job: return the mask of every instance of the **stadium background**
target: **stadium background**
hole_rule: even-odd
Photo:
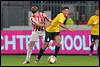
[[[30,9],[32,5],[38,5],[41,10],[42,11],[43,11],[48,14],[49,18],[53,18],[52,19],[61,11],[61,7],[65,6],[69,6],[71,12],[70,16],[73,20],[74,21],[74,25],[72,25],[72,27],[78,30],[79,29],[78,33],[79,32],[83,30],[90,30],[89,29],[91,28],[87,26],[87,21],[89,20],[90,16],[95,14],[95,9],[99,7],[99,2],[97,1],[1,1],[1,54],[9,54],[12,56],[7,55],[2,55],[1,58],[1,65],[7,65],[5,64],[11,65],[12,63],[13,62],[9,63],[8,63],[3,60],[6,60],[5,57],[8,57],[9,59],[8,60],[13,57],[16,58],[19,57],[19,58],[23,58],[23,59],[20,59],[20,60],[21,62],[18,64],[21,65],[20,63],[21,63],[24,58],[26,57],[20,56],[19,55],[22,54],[26,54],[26,48],[25,50],[21,52],[22,47],[20,50],[21,53],[15,53],[17,52],[12,50],[12,45],[7,46],[9,47],[7,48],[6,46],[8,45],[4,45],[5,43],[4,41],[8,40],[7,39],[7,36],[13,36],[12,35],[12,34],[16,36],[18,33],[18,35],[22,34],[26,35],[27,33],[28,35],[31,34],[31,25],[29,20],[29,16],[31,15]],[[89,62],[85,63],[87,65],[92,65],[90,64],[94,63],[94,65],[98,65],[99,64],[95,58],[97,57],[93,56],[92,62]],[[87,62],[89,59],[91,59],[86,56],[87,57],[83,57],[83,59],[87,59]],[[80,50],[79,54],[85,55],[84,50],[82,54]],[[73,57],[66,57],[70,59],[72,59],[70,58],[74,59],[74,55],[71,56]],[[10,40],[13,38],[11,37],[10,38],[9,42],[11,45],[13,41],[10,42]],[[14,54],[20,54],[17,56],[13,56],[11,55]],[[83,64],[84,66],[84,62],[85,60],[82,61],[83,63],[78,64],[80,65]],[[81,58],[82,57],[77,57],[77,60]],[[96,53],[96,48],[94,53],[95,55]],[[69,61],[67,62],[71,62],[73,63],[75,62]],[[14,63],[16,66],[17,64],[17,63]],[[86,31],[85,32],[83,31],[83,33],[86,33]],[[58,65],[63,64],[59,63]],[[85,54],[88,54],[89,50],[88,52]],[[66,55],[69,55],[67,54],[63,53]],[[39,64],[41,65],[45,64],[43,63],[44,64]],[[74,53],[77,54],[79,53]],[[18,45],[17,43],[16,45]],[[74,54],[73,52],[72,54]],[[15,59],[14,61],[16,61]],[[60,61],[59,59],[58,61]],[[23,48],[24,50],[24,47]],[[12,53],[9,53],[10,52]],[[37,52],[36,53],[37,55]],[[69,53],[70,55],[70,52]],[[17,60],[18,61],[19,59]],[[8,38],[9,39],[9,37]]]
[[[99,2],[97,1],[1,1],[1,23],[2,21],[1,26],[2,31],[4,28],[9,28],[11,26],[29,26],[29,23],[27,23],[28,21],[28,12],[29,12],[32,5],[36,5],[40,7],[39,8],[42,10],[40,11],[51,11],[51,18],[54,18],[61,9],[62,6],[64,5],[68,5],[70,7],[72,15],[71,13],[71,16],[75,22],[75,24],[86,24],[79,21],[86,21],[88,20],[90,16],[94,14],[96,8],[99,7]]]

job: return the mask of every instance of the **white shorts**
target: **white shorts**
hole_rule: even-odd
[[[35,31],[37,32],[32,31],[32,33],[30,37],[30,40],[28,41],[38,41],[40,36],[45,36],[45,31]]]

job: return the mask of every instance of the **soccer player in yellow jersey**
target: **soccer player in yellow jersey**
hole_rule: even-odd
[[[36,63],[38,63],[40,59],[43,54],[43,53],[48,46],[49,42],[52,40],[54,40],[56,43],[55,52],[54,56],[56,57],[59,51],[61,38],[60,37],[60,27],[62,27],[66,29],[67,30],[73,31],[72,30],[67,28],[64,24],[67,20],[65,19],[68,17],[69,13],[69,7],[63,7],[62,10],[62,12],[57,15],[51,22],[49,26],[46,28],[45,33],[45,40],[44,47],[40,49],[39,53],[35,62]]]
[[[90,56],[92,56],[93,48],[94,44],[97,42],[98,43],[98,47],[97,52],[99,56],[99,10],[97,9],[95,13],[96,15],[91,16],[88,22],[88,25],[92,26],[91,27],[91,39],[90,52]]]

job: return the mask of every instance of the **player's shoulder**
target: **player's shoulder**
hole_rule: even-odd
[[[35,16],[32,14],[30,17],[30,18],[34,18]]]
[[[45,12],[39,12],[39,14],[43,14]]]
[[[47,16],[46,13],[42,12],[40,12],[40,15],[45,16]]]
[[[63,13],[59,13],[56,15],[60,16],[63,16]]]
[[[58,13],[56,17],[63,17],[63,13],[59,13],[59,15]]]
[[[98,16],[94,15],[89,18],[94,18]]]

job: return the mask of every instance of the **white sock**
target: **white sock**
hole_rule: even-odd
[[[29,49],[28,48],[26,59],[26,61],[30,61],[31,53],[32,55],[32,48],[31,50]]]

